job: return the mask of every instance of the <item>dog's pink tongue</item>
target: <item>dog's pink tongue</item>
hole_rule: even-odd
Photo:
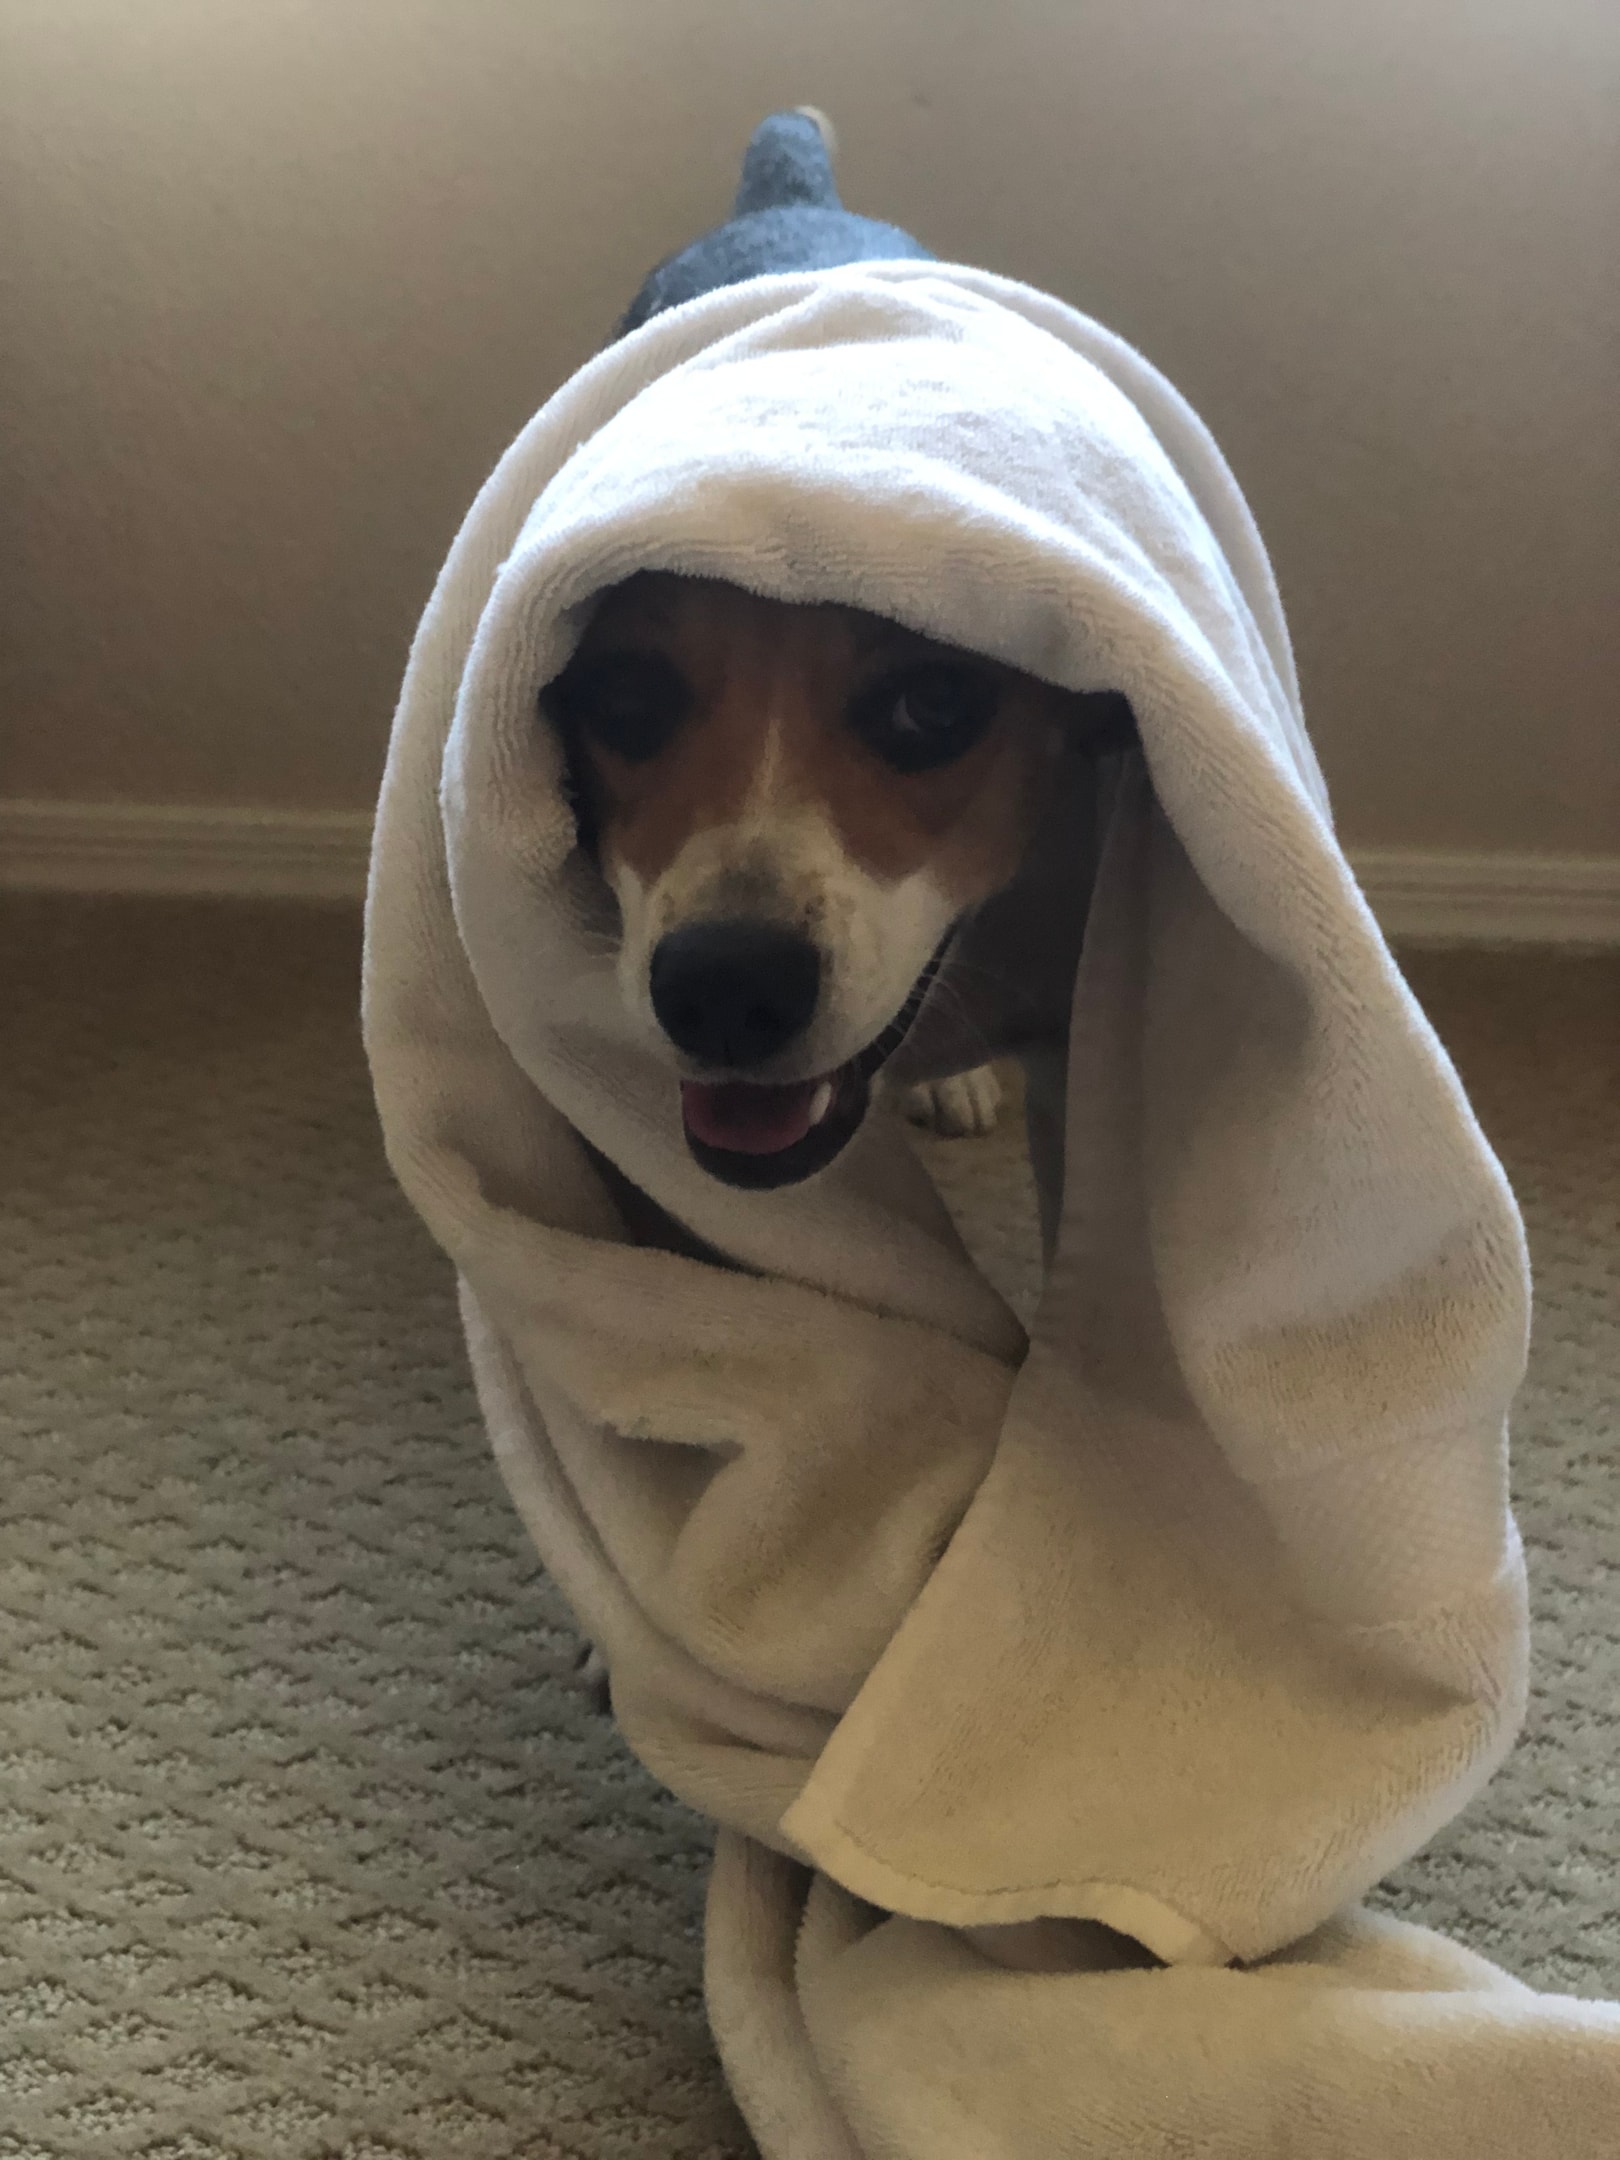
[[[767,1154],[779,1152],[801,1140],[810,1129],[818,1083],[814,1080],[782,1086],[771,1086],[742,1082],[681,1082],[683,1119],[689,1136],[711,1147],[740,1153]]]

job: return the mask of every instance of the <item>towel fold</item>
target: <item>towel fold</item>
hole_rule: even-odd
[[[1525,1692],[1524,1566],[1507,1502],[1505,1415],[1523,1366],[1529,1292],[1518,1213],[1447,1061],[1389,957],[1334,838],[1268,562],[1239,490],[1198,419],[1138,354],[1057,302],[985,273],[908,261],[754,281],[657,317],[566,384],[503,458],[457,538],[413,648],[382,789],[368,911],[364,1018],[384,1131],[399,1179],[460,1272],[473,1366],[500,1463],[545,1561],[612,1669],[615,1713],[644,1762],[723,1827],[710,1905],[709,2009],[728,2074],[767,2160],[1275,2152],[1321,2160],[1620,2152],[1620,2010],[1535,1995],[1434,1936],[1359,1913],[1355,1901],[1471,1797],[1512,1742]],[[643,568],[725,579],[779,599],[856,605],[1073,689],[1123,692],[1141,738],[1100,773],[1101,829],[1050,834],[1023,897],[966,928],[895,1069],[920,1070],[967,955],[976,981],[1060,986],[1035,1106],[1048,1268],[1029,1336],[968,1259],[899,1124],[876,1110],[832,1167],[800,1187],[743,1193],[708,1178],[686,1148],[672,1073],[623,1008],[612,967],[612,903],[573,829],[559,745],[537,708],[603,589]],[[647,1238],[640,1199],[680,1236]]]

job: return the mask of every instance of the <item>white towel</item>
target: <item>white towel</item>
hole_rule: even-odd
[[[1128,346],[1045,296],[972,270],[909,262],[762,280],[684,306],[593,361],[524,430],[473,506],[422,622],[398,710],[377,830],[367,928],[366,1030],[385,1135],[399,1179],[460,1271],[474,1368],[501,1466],[546,1563],[611,1667],[616,1715],[644,1762],[723,1827],[709,1918],[709,2011],[729,2077],[768,2160],[1141,2155],[1456,2160],[1620,2153],[1620,2009],[1539,1996],[1427,1933],[1361,1915],[1355,1900],[1471,1797],[1511,1743],[1526,1686],[1523,1560],[1507,1502],[1505,1416],[1524,1361],[1528,1278],[1516,1208],[1443,1053],[1396,971],[1334,839],[1267,559],[1239,490],[1197,417]],[[794,1189],[742,1193],[708,1178],[685,1147],[674,1077],[621,1010],[604,886],[575,843],[556,741],[536,709],[602,589],[640,568],[720,577],[783,600],[851,603],[1071,688],[1124,691],[1143,746],[1120,761],[1078,970],[1080,901],[1058,902],[1001,964],[1074,975],[1059,1147],[1044,1151],[1053,1249],[1031,1338],[969,1262],[901,1129],[877,1112],[827,1172]],[[635,1239],[627,1185],[681,1226],[687,1251]]]

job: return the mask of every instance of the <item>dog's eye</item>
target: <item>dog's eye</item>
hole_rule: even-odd
[[[964,755],[984,735],[999,702],[999,687],[994,677],[983,669],[949,662],[928,663],[887,678],[857,699],[850,720],[859,738],[897,772],[915,773],[946,764]]]
[[[692,704],[690,687],[674,665],[657,653],[623,652],[597,656],[570,664],[544,694],[544,703],[566,726],[600,748],[634,763],[649,760],[665,749]]]

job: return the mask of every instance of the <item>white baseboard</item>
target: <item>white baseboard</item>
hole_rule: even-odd
[[[1620,946],[1620,854],[1604,857],[1369,848],[1351,852],[1352,864],[1382,929],[1391,940],[1456,945]]]
[[[372,820],[369,812],[312,812],[183,806],[0,800],[0,888],[150,895],[184,895],[273,899],[357,900],[364,895]]]
[[[364,893],[371,821],[366,812],[317,812],[0,800],[0,888],[136,894],[179,894],[277,899],[359,899]],[[1391,938],[1436,943],[1620,946],[1620,856],[1595,857],[1368,848],[1351,857],[1378,920]]]

